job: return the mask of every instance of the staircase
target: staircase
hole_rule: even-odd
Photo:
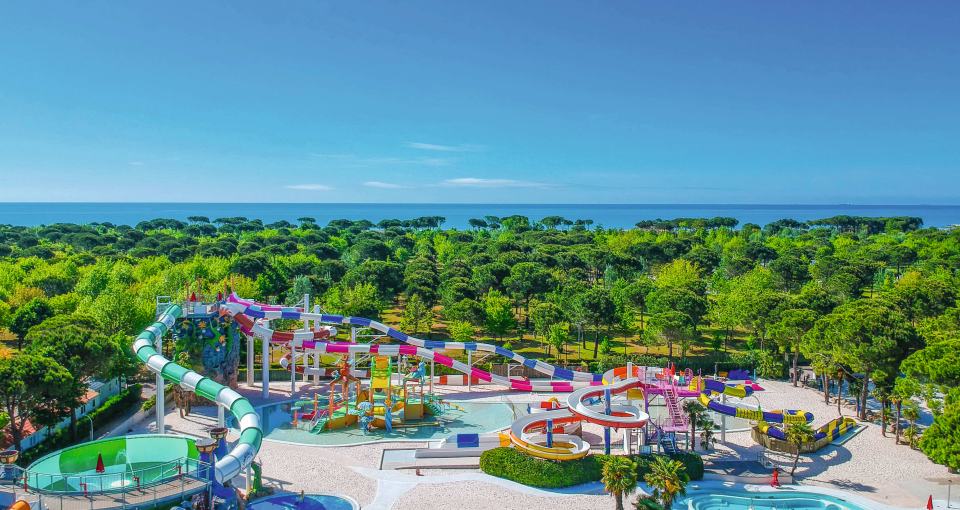
[[[663,452],[669,455],[675,455],[680,453],[676,443],[676,437],[674,432],[669,432],[663,433],[662,431],[658,435],[659,439],[658,444]]]
[[[686,431],[689,425],[686,415],[680,406],[679,399],[675,386],[670,383],[664,382],[662,386],[663,390],[663,395],[668,413],[668,418],[664,425],[664,429],[668,431]]]

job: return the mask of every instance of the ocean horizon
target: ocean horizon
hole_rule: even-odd
[[[631,228],[639,220],[724,216],[736,218],[741,224],[752,223],[762,225],[785,218],[802,221],[840,215],[880,217],[885,216],[919,216],[927,227],[944,227],[960,223],[960,205],[881,205],[831,204],[527,204],[445,203],[228,203],[146,202],[2,202],[0,206],[0,224],[35,226],[57,223],[80,223],[106,222],[130,225],[156,218],[170,218],[184,221],[190,216],[206,216],[212,220],[219,217],[242,216],[268,223],[283,220],[294,222],[301,217],[312,217],[321,225],[335,219],[369,220],[375,223],[384,219],[409,219],[422,216],[442,216],[447,219],[443,226],[450,228],[469,228],[469,219],[490,215],[497,216],[524,215],[535,221],[555,214],[571,220],[584,219],[593,220],[595,226],[614,228]]]

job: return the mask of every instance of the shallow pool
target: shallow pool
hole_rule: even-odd
[[[682,498],[674,503],[674,509],[701,510],[851,510],[867,510],[862,507],[836,497],[825,495],[784,489],[777,492],[757,492],[722,490],[713,490],[693,491],[686,497]]]
[[[381,441],[422,441],[439,440],[458,433],[484,433],[496,431],[509,427],[519,412],[525,412],[525,405],[519,406],[503,403],[481,403],[457,401],[439,417],[429,416],[417,422],[411,422],[416,425],[395,429],[389,433],[377,428],[366,434],[357,426],[315,434],[293,426],[290,402],[265,405],[256,409],[261,418],[265,439],[294,443],[325,446],[345,445]],[[231,419],[229,425],[235,428],[237,423]]]
[[[338,496],[315,494],[304,494],[302,501],[299,494],[280,494],[255,500],[247,505],[247,508],[253,510],[285,510],[289,509],[300,510],[354,510],[358,508],[354,503],[347,499]]]

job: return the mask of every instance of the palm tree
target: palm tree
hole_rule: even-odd
[[[873,392],[874,398],[880,402],[881,406],[881,432],[884,438],[886,437],[887,425],[889,416],[888,403],[890,399],[890,391],[886,388],[880,387],[876,387]]]
[[[605,486],[605,490],[613,496],[615,500],[616,510],[624,510],[623,501],[623,495],[633,491],[637,483],[637,465],[629,457],[617,456],[608,459],[604,464],[602,468],[602,476],[601,480]]]
[[[650,465],[650,470],[644,477],[645,482],[654,489],[654,498],[658,500],[664,509],[670,509],[674,499],[679,495],[684,495],[686,485],[689,479],[682,462],[658,455]]]
[[[814,437],[814,430],[805,422],[799,423],[792,423],[788,425],[785,431],[786,440],[795,448],[795,456],[790,475],[793,476],[798,465],[802,445],[813,441]]]
[[[914,400],[906,400],[903,405],[903,409],[902,413],[904,418],[911,424],[904,433],[904,434],[911,448],[914,448],[917,431],[916,423],[920,416],[920,407]]]
[[[714,428],[716,425],[712,418],[709,414],[705,413],[702,420],[699,424],[702,430],[700,434],[701,438],[701,445],[704,450],[710,450],[710,444],[714,434]]]
[[[683,402],[683,410],[687,416],[690,426],[689,446],[690,450],[695,450],[696,436],[696,428],[699,423],[701,423],[706,415],[706,408],[698,401],[694,399],[689,399]]]

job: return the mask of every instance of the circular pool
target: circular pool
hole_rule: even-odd
[[[300,494],[279,494],[254,500],[246,505],[249,510],[358,510],[359,506],[353,501],[344,497],[321,494],[303,494],[302,499]]]
[[[305,423],[293,424],[293,404],[289,402],[267,404],[256,409],[260,417],[265,440],[320,446],[340,446],[369,443],[379,441],[427,441],[443,439],[457,433],[486,433],[501,430],[510,426],[518,414],[525,412],[525,405],[513,405],[505,403],[487,403],[456,401],[439,416],[428,416],[421,420],[412,421],[401,427],[395,427],[391,433],[378,428],[366,433],[356,425],[346,428],[313,433]],[[237,424],[235,419],[228,417],[228,425],[236,429]]]
[[[840,498],[822,494],[789,490],[757,492],[726,490],[702,489],[689,492],[687,496],[678,500],[674,503],[674,508],[681,508],[691,510],[766,510],[865,510],[865,508]]]
[[[33,489],[57,492],[100,492],[118,490],[137,485],[143,486],[159,482],[197,469],[198,452],[192,439],[182,436],[153,434],[127,436],[84,443],[48,454],[31,464],[25,473],[28,486]],[[103,459],[102,472],[98,472],[98,459]]]

